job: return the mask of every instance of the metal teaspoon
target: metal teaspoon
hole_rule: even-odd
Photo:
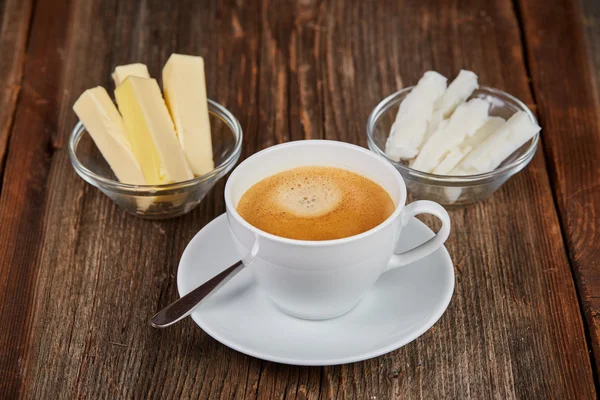
[[[244,268],[242,261],[239,261],[195,289],[169,305],[152,317],[150,324],[155,328],[165,328],[178,322],[192,313],[192,312],[208,295],[222,286]]]

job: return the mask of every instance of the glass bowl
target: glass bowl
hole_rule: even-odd
[[[212,100],[208,100],[215,169],[208,173],[183,182],[160,185],[137,185],[120,183],[103,157],[90,136],[81,122],[76,125],[69,138],[69,153],[72,165],[79,176],[92,185],[99,189],[121,208],[130,214],[149,219],[164,219],[183,215],[197,206],[218,180],[228,173],[240,158],[243,133],[240,125],[236,118],[225,108]]]
[[[368,118],[367,127],[367,137],[369,149],[385,158],[394,165],[404,178],[408,191],[417,199],[427,199],[449,206],[458,206],[474,203],[486,199],[510,178],[525,167],[531,160],[536,152],[539,139],[539,133],[527,142],[512,154],[495,170],[487,173],[474,175],[454,176],[440,175],[423,172],[410,168],[407,161],[402,160],[397,162],[388,157],[385,151],[385,144],[400,104],[413,87],[407,87],[387,97],[377,105]],[[489,114],[507,119],[518,111],[524,111],[533,122],[537,123],[535,116],[524,103],[507,93],[497,89],[486,87],[481,87],[469,98],[481,98],[490,104]]]

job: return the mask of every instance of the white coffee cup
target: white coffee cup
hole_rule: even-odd
[[[431,201],[416,201],[406,206],[406,186],[400,174],[389,162],[364,148],[342,142],[321,140],[306,140],[286,143],[270,147],[249,157],[234,170],[227,182],[225,189],[225,199],[229,226],[240,257],[253,274],[258,284],[278,308],[288,314],[299,318],[316,320],[334,318],[351,310],[361,299],[385,271],[406,265],[428,255],[443,245],[450,233],[450,218],[443,207]],[[273,235],[256,228],[244,220],[236,210],[239,200],[248,189],[261,180],[282,171],[300,166],[328,166],[342,168],[359,174],[377,183],[389,193],[396,207],[391,216],[374,228],[361,234],[341,239],[322,241],[309,241],[289,239]],[[399,254],[394,254],[401,230],[410,218],[421,213],[433,214],[442,221],[442,226],[435,236],[412,250]]]

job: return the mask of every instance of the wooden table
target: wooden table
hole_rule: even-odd
[[[600,6],[593,0],[574,3],[566,0],[430,1],[299,1],[295,3],[260,1],[84,1],[0,0],[0,398],[297,398],[466,398],[577,399],[596,398],[600,363],[600,135],[596,77],[600,68]],[[281,365],[245,356],[214,341],[189,319],[165,331],[149,328],[148,318],[177,297],[175,276],[180,255],[194,234],[223,211],[223,179],[195,211],[176,219],[152,223],[126,214],[77,176],[69,162],[66,140],[76,121],[71,105],[84,89],[98,85],[112,88],[110,73],[116,64],[144,62],[156,77],[171,52],[198,54],[206,59],[209,96],[229,108],[239,119],[245,132],[243,157],[282,141],[322,137],[366,145],[365,121],[372,108],[384,97],[406,85],[414,84],[425,70],[434,69],[452,78],[462,67],[478,72],[481,84],[501,88],[523,100],[537,113],[542,129],[542,143],[532,163],[486,202],[451,211],[453,230],[447,247],[456,265],[457,285],[450,307],[438,323],[419,339],[387,355],[354,364],[321,368]]]

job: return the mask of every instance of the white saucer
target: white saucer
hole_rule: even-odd
[[[426,332],[441,316],[447,308],[454,290],[454,272],[451,259],[446,249],[442,247],[431,255],[410,265],[393,270],[383,275],[371,290],[352,311],[338,318],[324,321],[309,321],[294,318],[277,309],[257,285],[248,269],[243,270],[222,288],[204,301],[192,314],[192,318],[206,333],[227,346],[243,353],[266,360],[295,365],[336,365],[372,358],[400,348]],[[179,265],[177,281],[180,296],[187,293],[238,260],[225,213],[204,227],[187,246]],[[408,250],[433,236],[432,230],[414,217],[403,230],[398,251]]]

